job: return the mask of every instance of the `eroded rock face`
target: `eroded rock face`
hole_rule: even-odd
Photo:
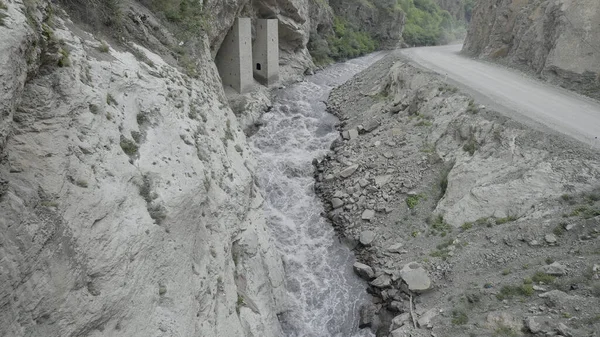
[[[358,27],[365,30],[378,41],[380,41],[382,48],[395,48],[402,40],[402,33],[404,25],[404,13],[400,10],[396,9],[397,2],[393,0],[378,0],[369,2],[357,0],[330,0],[329,2],[335,13],[344,18]]]
[[[1,125],[0,168],[0,251],[0,336],[282,336],[276,314],[285,306],[282,264],[267,233],[262,210],[262,196],[254,181],[254,161],[236,117],[225,103],[219,77],[209,52],[201,55],[198,80],[190,78],[163,61],[158,55],[139,47],[148,60],[140,62],[132,54],[109,48],[103,52],[99,40],[55,16],[51,35],[42,36],[40,22],[49,19],[42,3],[27,20],[19,2],[7,2],[9,16],[0,30]],[[206,51],[210,50],[208,37],[204,42]]]
[[[532,70],[547,80],[596,98],[600,98],[600,27],[600,2],[593,0],[572,1],[568,0],[534,0],[528,1],[506,0],[481,0],[475,7],[472,20],[463,50],[472,55],[503,60],[513,65]]]

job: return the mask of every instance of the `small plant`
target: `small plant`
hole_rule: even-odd
[[[471,222],[465,222],[465,224],[464,222],[462,226],[461,224],[461,229],[464,231],[471,229],[473,227],[473,223]]]
[[[415,195],[407,197],[405,202],[409,208],[410,209],[414,209],[418,204],[421,199],[425,199],[425,196],[422,194],[418,194],[420,195]]]
[[[539,271],[538,271],[531,278],[533,282],[538,283],[551,284],[554,282],[555,278],[554,276],[546,274],[546,273]]]
[[[512,298],[516,296],[521,296],[528,297],[534,294],[533,286],[529,284],[524,284],[520,286],[513,286],[507,285],[502,287],[499,294],[496,295],[497,299],[500,300],[508,299]]]
[[[97,105],[93,104],[89,104],[89,109],[92,114],[98,114],[100,111],[99,107]]]
[[[167,212],[165,207],[159,204],[155,205],[148,205],[147,209],[151,218],[155,221],[157,225],[161,225],[164,220],[165,220],[167,216]]]
[[[560,236],[564,235],[565,231],[566,231],[565,226],[567,224],[563,223],[559,223],[553,230],[553,234],[557,235],[555,236]]]
[[[426,153],[434,153],[435,151],[435,145],[431,144],[425,143],[421,149],[421,152]]]
[[[0,26],[4,26],[5,25],[4,18],[7,17],[7,14],[0,12]],[[1,0],[0,1],[0,10],[4,10],[5,11],[8,9],[5,3]]]
[[[427,221],[428,223],[434,231],[440,232],[444,235],[446,235],[442,233],[452,232],[452,226],[445,222],[442,215],[438,215],[437,217],[429,217]]]
[[[159,284],[159,294],[160,296],[164,296],[167,292],[167,288],[166,285],[162,284]]]
[[[548,257],[545,259],[545,263],[548,265],[549,265],[555,262],[555,261],[552,257]]]
[[[479,108],[475,105],[475,102],[472,98],[469,102],[467,109],[467,112],[471,114],[477,114],[479,112]]]
[[[108,53],[110,49],[108,44],[104,41],[101,41],[100,47],[99,45],[96,49],[102,53]]]
[[[417,126],[424,126],[428,127],[433,125],[431,121],[427,120],[423,120],[419,121],[416,125]]]
[[[58,62],[58,66],[61,67],[69,67],[71,64],[69,57],[69,53],[70,54],[68,50],[64,48],[61,48],[60,51],[61,56]]]
[[[419,231],[413,231],[411,234],[412,237],[415,238],[419,236]]]
[[[245,301],[244,301],[243,297],[238,294],[238,297],[236,306],[236,310],[238,314],[239,315],[241,307],[245,305]]]
[[[503,275],[505,276],[510,274],[511,272],[511,270],[507,268],[508,269],[504,269],[502,272],[502,276]]]
[[[130,156],[134,156],[138,154],[139,146],[133,141],[123,136],[121,136],[120,143],[120,145],[125,154],[129,155]]]
[[[117,106],[118,104],[118,103],[114,97],[113,98],[112,94],[108,93],[106,97],[106,102],[107,104]]]
[[[463,150],[473,156],[477,149],[478,149],[478,145],[474,137],[471,137],[467,143],[463,146]]]
[[[141,112],[136,115],[136,118],[138,125],[143,125],[150,122],[150,120],[147,112]]]
[[[496,218],[495,220],[496,224],[500,225],[503,224],[510,222],[512,222],[518,220],[518,217],[514,215],[510,215],[510,213],[507,217],[501,218]]]
[[[468,316],[466,312],[465,311],[461,309],[462,310],[453,310],[452,315],[452,319],[451,321],[453,325],[464,325],[468,323]]]

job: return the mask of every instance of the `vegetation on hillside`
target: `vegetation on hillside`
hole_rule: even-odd
[[[406,43],[411,46],[423,46],[443,44],[465,37],[466,32],[465,23],[457,20],[448,12],[441,9],[437,3],[433,0],[398,0],[398,4],[406,14],[406,18],[403,36]],[[471,9],[474,0],[467,0]]]
[[[344,60],[356,57],[375,51],[378,47],[378,42],[372,36],[356,27],[343,18],[336,16],[334,19],[333,34],[328,35],[324,38],[313,32],[308,45],[308,48],[316,64],[327,64],[336,61]]]
[[[401,11],[405,14],[405,25],[402,39],[410,46],[421,46],[445,44],[464,37],[466,33],[466,23],[455,19],[448,11],[442,10],[435,0],[397,0],[396,5],[388,10]],[[379,40],[360,27],[355,26],[343,17],[336,16],[334,20],[333,33],[323,36],[315,32],[311,33],[308,48],[316,64],[321,65],[356,57],[375,51],[379,46]],[[470,19],[472,9],[476,0],[462,0],[466,18]],[[365,0],[365,6],[375,6],[370,2]]]

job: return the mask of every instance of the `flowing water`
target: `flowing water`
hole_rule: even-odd
[[[358,313],[360,306],[370,300],[365,291],[366,284],[353,274],[352,267],[354,257],[351,251],[338,240],[331,225],[321,215],[324,209],[314,191],[312,159],[326,155],[331,143],[339,136],[334,125],[339,121],[327,112],[325,102],[331,90],[382,57],[383,53],[375,53],[365,57],[334,65],[301,82],[274,92],[273,109],[262,117],[263,126],[250,140],[259,164],[258,173],[261,186],[266,196],[265,209],[268,224],[277,242],[277,246],[283,256],[286,274],[286,284],[292,303],[288,311],[280,316],[286,336],[301,337],[339,337],[372,336],[369,330],[358,330]]]

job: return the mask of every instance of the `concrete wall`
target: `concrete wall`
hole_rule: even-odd
[[[259,19],[256,23],[255,30],[256,34],[256,38],[253,45],[253,66],[254,78],[264,85],[269,86],[279,82],[279,44],[278,23],[278,19]]]
[[[253,84],[252,65],[252,49],[251,22],[251,18],[238,18],[231,30],[226,37],[216,57],[215,61],[224,85],[231,87],[240,93],[245,93],[249,91]]]

